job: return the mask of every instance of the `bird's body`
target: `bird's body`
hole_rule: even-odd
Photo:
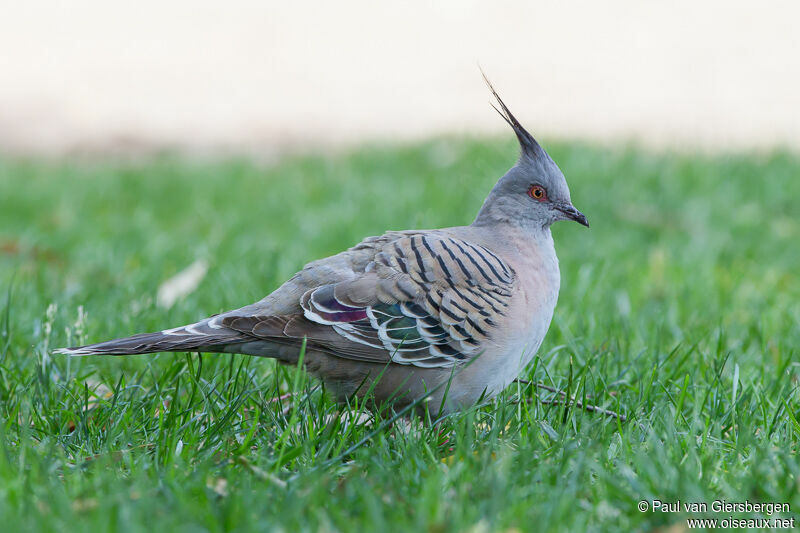
[[[451,412],[497,394],[519,375],[538,349],[548,329],[558,296],[561,277],[549,225],[557,219],[573,219],[586,224],[586,219],[571,205],[565,180],[555,164],[520,125],[498,98],[504,118],[514,127],[523,149],[519,162],[495,186],[472,225],[452,228],[393,232],[369,238],[340,254],[313,262],[259,302],[179,328],[60,351],[72,355],[106,354],[117,355],[166,351],[204,351],[273,357],[286,364],[297,364],[304,343],[304,367],[323,381],[339,400],[371,390],[376,401],[404,405],[423,398],[431,410]]]

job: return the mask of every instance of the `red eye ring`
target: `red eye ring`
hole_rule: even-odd
[[[546,191],[542,186],[538,185],[532,185],[528,191],[528,195],[535,200],[542,202],[547,200],[547,195]]]

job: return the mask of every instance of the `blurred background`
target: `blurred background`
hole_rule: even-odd
[[[268,154],[275,150],[358,144],[366,140],[414,140],[442,133],[499,133],[505,127],[487,104],[488,94],[478,73],[480,64],[516,114],[538,135],[606,143],[633,142],[647,146],[710,150],[800,147],[800,68],[797,25],[800,3],[789,0],[761,3],[728,0],[655,2],[616,0],[601,2],[479,2],[467,0],[394,4],[360,1],[330,3],[182,0],[164,3],[151,0],[125,3],[84,0],[65,2],[35,0],[5,4],[0,22],[0,152],[14,154],[127,153],[171,148],[191,153],[238,152]]]

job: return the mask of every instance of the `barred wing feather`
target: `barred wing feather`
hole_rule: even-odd
[[[385,353],[385,360],[423,367],[447,367],[480,353],[495,331],[499,316],[503,316],[510,300],[515,276],[511,268],[485,248],[453,238],[427,234],[417,234],[390,241],[379,250],[363,274],[355,279],[321,286],[307,291],[300,302],[305,318],[314,323],[330,326],[337,334],[353,343],[371,347]]]

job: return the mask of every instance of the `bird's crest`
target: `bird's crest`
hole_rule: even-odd
[[[492,106],[498,113],[513,129],[519,141],[523,157],[527,156],[533,159],[538,159],[547,155],[538,143],[533,137],[519,122],[511,112],[500,97],[489,80],[485,73],[481,69],[481,73],[489,89],[496,100],[499,107],[491,103]]]

